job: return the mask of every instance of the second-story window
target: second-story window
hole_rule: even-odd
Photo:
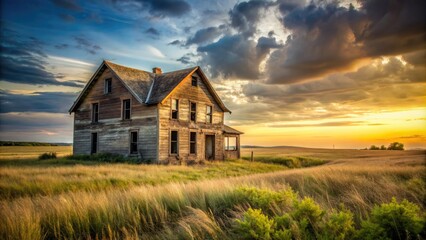
[[[172,108],[171,112],[172,110],[171,117],[173,119],[178,119],[179,109],[179,103],[177,99],[172,99],[172,105],[171,110]]]
[[[197,107],[196,103],[192,102],[190,102],[190,120],[194,122],[196,122],[196,115]]]
[[[112,79],[110,78],[106,79],[105,80],[104,89],[104,93],[107,94],[112,92]]]
[[[212,106],[206,106],[206,122],[208,123],[212,123]]]
[[[130,99],[126,99],[124,100],[123,101],[123,106],[122,110],[123,110],[122,114],[122,118],[125,119],[131,119],[131,101]]]
[[[93,103],[92,106],[92,123],[97,123],[99,119],[99,103]]]

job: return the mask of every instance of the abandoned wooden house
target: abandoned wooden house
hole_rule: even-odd
[[[86,85],[68,112],[74,113],[74,129],[73,154],[115,153],[142,158],[142,159],[157,162],[193,161],[208,160],[220,160],[240,157],[240,132],[224,124],[224,113],[230,112],[219,97],[200,67],[195,67],[171,72],[163,73],[160,68],[154,68],[153,73],[123,66],[104,60],[92,77]]]

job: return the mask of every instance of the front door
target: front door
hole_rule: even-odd
[[[213,135],[206,135],[205,142],[205,159],[208,160],[214,160],[215,156],[214,157],[215,149],[215,136]]]

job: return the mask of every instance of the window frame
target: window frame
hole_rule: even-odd
[[[206,105],[206,123],[213,123],[213,106],[211,105]],[[210,114],[208,111],[209,107],[210,109]],[[208,121],[208,115],[210,118],[209,117],[210,121]]]
[[[179,131],[174,129],[172,130],[170,130],[169,141],[169,154],[172,155],[179,155]],[[176,142],[176,153],[172,153],[172,143],[173,143]],[[176,132],[176,140],[172,140],[173,132]]]
[[[199,78],[196,76],[191,76],[191,86],[196,87],[198,87],[198,82]],[[195,86],[194,84],[195,82]]]
[[[131,130],[129,134],[130,138],[129,139],[129,154],[134,155],[132,154],[136,154],[140,153],[138,152],[139,148],[138,150],[139,136],[139,132],[136,130]],[[132,151],[132,148],[133,144],[136,144],[136,151]],[[133,136],[134,132],[136,135],[136,142],[133,141]]]
[[[112,78],[106,78],[104,82],[104,93],[105,95],[108,94],[112,93]]]
[[[91,123],[95,124],[98,123],[99,123],[99,104],[100,106],[99,102],[93,102],[95,103],[91,103]],[[95,109],[95,105],[96,107],[96,112]]]
[[[189,136],[189,154],[192,155],[197,155],[197,132],[195,131],[190,131]],[[194,134],[195,134],[195,140],[193,141],[192,142],[191,135]],[[191,152],[191,145],[194,144],[194,152]]]
[[[132,112],[132,103],[131,99],[122,99],[122,120],[131,120]],[[129,118],[126,118],[126,109],[127,111],[125,104],[126,101],[130,102],[129,103]]]
[[[197,103],[195,102],[190,101],[189,104],[189,118],[190,122],[192,122],[196,123],[197,121]],[[192,104],[195,104],[195,111],[192,110]],[[194,112],[194,120],[192,120],[192,115]]]
[[[236,151],[238,150],[237,137],[238,136],[225,136],[224,139],[225,137],[224,142],[224,147],[225,149],[223,150],[228,151]],[[235,149],[229,149],[229,138],[235,138]]]
[[[171,101],[171,114],[170,118],[174,120],[179,120],[179,99],[176,99],[172,98]],[[173,110],[173,101],[176,100],[177,105],[177,109],[175,109],[177,110]],[[176,111],[176,118],[173,117],[173,115],[174,111]]]
[[[90,152],[91,156],[93,154],[97,154],[99,151],[99,136],[98,132],[91,132],[90,141]],[[94,144],[94,136],[96,136],[96,144]],[[95,145],[95,150],[94,148]]]

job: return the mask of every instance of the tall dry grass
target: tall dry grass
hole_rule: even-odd
[[[229,223],[232,212],[238,209],[240,204],[236,189],[241,186],[265,187],[277,190],[284,189],[290,186],[302,196],[311,196],[325,209],[338,208],[342,203],[356,214],[358,220],[376,204],[389,201],[394,196],[398,199],[406,198],[424,208],[426,169],[422,164],[414,166],[374,166],[370,167],[324,166],[306,169],[297,169],[273,173],[268,173],[224,179],[185,183],[175,183],[158,186],[146,186],[104,191],[85,192],[79,191],[50,196],[34,197],[27,197],[0,202],[0,239],[32,239],[107,238],[177,239],[175,238],[196,239],[211,238],[215,239],[226,238],[226,227]]]

